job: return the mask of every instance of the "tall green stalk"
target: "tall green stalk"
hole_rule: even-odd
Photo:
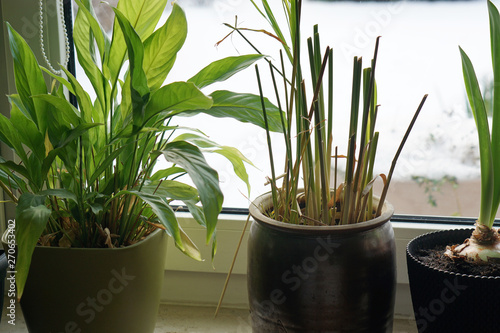
[[[500,137],[498,132],[500,123],[500,15],[496,7],[488,0],[491,47],[493,66],[493,105],[492,128],[491,134],[484,100],[473,65],[466,53],[459,47],[462,63],[462,68],[467,95],[476,126],[479,140],[479,151],[481,175],[481,193],[479,217],[476,223],[476,227],[471,236],[458,246],[448,246],[444,254],[453,259],[465,260],[471,263],[482,264],[500,260],[500,237],[497,231],[492,227],[498,210],[500,199]]]
[[[285,165],[283,177],[276,178],[271,144],[268,144],[272,171],[271,189],[273,193],[274,219],[295,224],[322,225],[350,224],[364,221],[380,214],[373,205],[373,172],[379,134],[375,130],[377,111],[377,104],[375,72],[378,52],[379,39],[377,38],[371,66],[363,70],[362,58],[355,57],[353,63],[353,73],[349,128],[347,142],[345,179],[341,184],[337,184],[337,169],[339,156],[337,147],[332,155],[334,148],[333,137],[334,126],[333,117],[333,51],[328,47],[322,52],[318,25],[313,26],[313,36],[307,40],[308,66],[303,67],[300,49],[301,42],[300,23],[302,2],[298,0],[282,0],[282,6],[286,20],[287,28],[280,26],[270,2],[262,0],[262,6],[258,6],[256,1],[251,0],[261,15],[266,18],[275,34],[275,39],[280,40],[283,50],[280,54],[287,53],[290,62],[291,74],[289,80],[285,76],[286,70],[281,56],[281,73],[285,87],[287,119],[281,122],[288,125],[285,131]],[[281,104],[275,78],[276,66],[270,66],[272,85],[280,110]],[[243,35],[243,31],[263,31],[255,29],[233,28]],[[261,82],[259,77],[259,91],[263,92],[266,82]],[[306,67],[310,70],[308,75],[302,75]],[[304,188],[303,194],[297,195],[300,187]],[[291,137],[295,138],[295,149],[291,143]],[[393,171],[392,167],[389,177],[389,183]],[[288,30],[289,37],[284,34]],[[295,133],[291,133],[295,125]],[[328,72],[328,79],[324,78]],[[406,140],[406,135],[401,147]]]

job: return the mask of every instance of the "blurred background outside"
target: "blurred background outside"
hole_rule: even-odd
[[[466,51],[474,64],[486,97],[491,83],[491,63],[487,6],[485,1],[323,1],[303,0],[302,39],[312,36],[313,24],[318,24],[324,49],[327,45],[333,48],[335,62],[334,143],[342,154],[346,146],[353,56],[362,56],[366,67],[373,54],[376,36],[381,36],[377,68],[379,114],[377,123],[380,139],[376,165],[376,173],[387,173],[394,154],[410,120],[423,95],[427,93],[429,97],[399,160],[388,197],[397,214],[457,216],[477,217],[479,207],[479,164],[475,124],[467,104],[458,45]],[[186,80],[212,61],[228,56],[256,52],[239,36],[235,33],[216,46],[231,30],[223,22],[245,28],[272,30],[248,0],[177,0],[186,13],[188,24],[187,40],[167,81]],[[182,118],[184,125],[200,128],[214,141],[239,148],[256,165],[248,168],[252,189],[249,197],[244,184],[231,173],[231,165],[215,157],[210,157],[211,164],[218,170],[225,195],[224,207],[247,208],[251,199],[270,190],[264,184],[270,172],[265,131],[259,128],[229,120],[207,117],[202,119]],[[254,69],[250,68],[212,89],[225,89],[241,92],[259,93]],[[246,32],[246,36],[263,53],[278,61],[280,46],[276,40],[262,33]],[[96,10],[102,12],[103,24],[110,26],[111,14],[100,1],[94,1]],[[272,100],[274,95],[269,77],[264,79],[265,95]],[[281,1],[271,1],[276,12],[281,14]],[[277,147],[283,147],[281,135],[273,135]],[[278,161],[283,159],[283,151],[275,150]],[[266,72],[267,63],[260,62],[261,72]],[[172,6],[168,5],[165,20]],[[284,17],[277,17],[284,23]]]

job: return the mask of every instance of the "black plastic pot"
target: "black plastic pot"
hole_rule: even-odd
[[[393,213],[392,205],[386,203],[382,216],[373,220],[350,226],[303,226],[287,224],[270,219],[263,215],[257,207],[265,209],[271,205],[270,195],[258,197],[250,207],[250,213],[255,220],[251,227],[248,245],[248,289],[253,331],[261,333],[266,332],[350,332],[363,333],[392,332],[396,276],[395,267],[395,250],[393,229],[389,221]]]
[[[1,248],[0,250],[0,322],[1,322],[3,306],[4,297],[5,285],[5,281],[7,269],[7,259],[5,254],[3,250]]]
[[[500,331],[500,317],[498,313],[500,306],[500,277],[489,277],[460,274],[431,268],[416,259],[415,254],[422,249],[431,249],[438,245],[449,245],[461,243],[472,234],[473,229],[459,229],[434,232],[419,236],[411,241],[407,247],[407,265],[413,305],[417,327],[420,333],[475,332],[487,333]]]

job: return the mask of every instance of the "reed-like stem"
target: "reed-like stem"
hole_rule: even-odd
[[[266,135],[270,162],[272,177],[272,182],[271,184],[272,188],[273,206],[276,212],[278,205],[278,195],[276,189],[276,176],[274,164],[274,160],[271,140],[268,121],[265,103],[262,90],[262,85],[258,65],[256,65],[255,68],[259,89],[259,91],[261,98],[261,102],[263,113],[266,131]]]
[[[319,29],[316,24],[313,28],[313,36],[307,39],[308,63],[310,78],[303,77],[300,44],[301,0],[282,1],[290,35],[283,36],[284,29],[279,26],[268,1],[262,0],[263,8],[258,10],[266,18],[281,41],[291,40],[291,47],[284,42],[284,51],[288,56],[292,67],[291,78],[287,80],[282,50],[280,51],[281,71],[283,75],[286,117],[280,121],[284,129],[285,157],[284,179],[279,187],[275,184],[276,178],[273,171],[272,191],[279,205],[276,209],[284,222],[321,225],[358,223],[370,219],[377,213],[373,207],[373,198],[374,166],[379,134],[375,130],[377,111],[377,87],[375,77],[380,37],[376,39],[373,58],[369,67],[363,70],[361,58],[355,57],[353,63],[352,89],[348,138],[346,155],[339,155],[337,146],[332,157],[334,124],[333,119],[333,51],[328,47],[322,56]],[[344,181],[339,184],[337,177],[338,157],[347,159]],[[275,67],[270,67],[273,87],[278,105],[278,109],[282,109],[280,93],[278,91],[275,76]],[[298,185],[303,183],[304,193],[300,199],[300,207],[297,198]],[[387,179],[383,175],[385,192],[392,175],[393,167]],[[306,82],[308,87],[312,87],[312,95],[308,100]],[[322,84],[326,70],[328,74],[328,84]],[[292,124],[295,124],[295,133],[292,135]],[[381,199],[382,204],[385,199],[386,191]],[[291,141],[294,136],[296,141],[294,146]],[[255,7],[259,8],[253,0]]]
[[[388,174],[386,183],[383,189],[380,199],[379,205],[377,211],[377,217],[381,214],[382,209],[388,190],[392,177],[397,161],[405,144],[412,129],[421,111],[426,100],[428,95],[426,93],[422,99],[409,125],[405,134],[395,155],[392,162],[390,170]]]

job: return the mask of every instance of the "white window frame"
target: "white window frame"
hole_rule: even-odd
[[[165,277],[162,295],[162,301],[168,303],[216,306],[234,256],[235,251],[247,218],[245,214],[221,214],[217,228],[218,251],[213,264],[210,259],[210,246],[204,246],[205,230],[196,223],[189,213],[178,213],[179,221],[199,246],[205,261],[199,262],[190,259],[175,248],[173,242],[169,241],[165,266]],[[395,313],[396,318],[413,320],[413,316],[406,265],[406,246],[410,240],[424,233],[445,229],[468,228],[472,226],[471,219],[461,218],[431,217],[398,215],[391,221],[394,231],[396,248],[397,282]],[[248,308],[246,277],[248,228],[247,228],[233,271],[224,299],[223,307]]]

